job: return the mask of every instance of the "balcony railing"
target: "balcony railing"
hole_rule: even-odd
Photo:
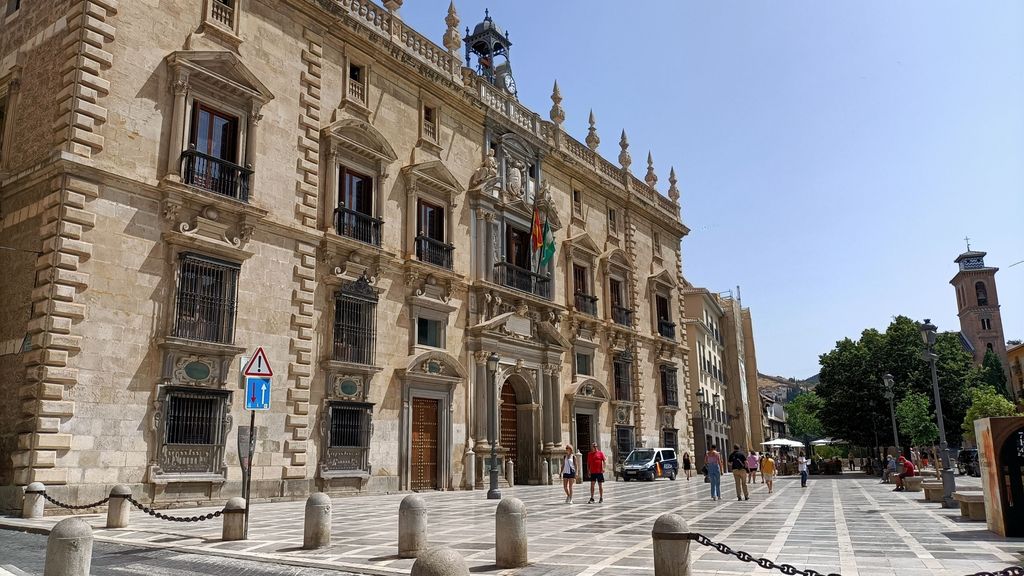
[[[338,235],[350,237],[364,243],[380,247],[381,241],[381,231],[383,220],[343,207],[337,207],[335,211],[335,227]]]
[[[424,134],[426,138],[432,142],[437,142],[437,126],[434,122],[424,121]]]
[[[454,246],[427,236],[420,235],[416,237],[416,256],[418,260],[430,264],[451,270],[453,266],[452,261]]]
[[[184,183],[248,203],[249,189],[249,180],[254,171],[210,155],[200,152],[190,145],[190,149],[182,152],[181,157],[181,176]]]
[[[577,293],[575,296],[575,308],[579,311],[593,316],[597,316],[597,297],[590,295],[581,293]]]
[[[612,315],[613,321],[617,324],[627,326],[632,326],[633,322],[633,311],[629,308],[618,306],[612,306]]]
[[[349,79],[349,88],[348,92],[350,101],[351,99],[359,103],[365,103],[365,85],[361,82]]]
[[[212,10],[211,10],[213,19],[223,24],[229,28],[233,26],[233,15],[234,11],[233,4],[234,0],[215,0],[212,5]]]
[[[508,262],[500,262],[494,265],[494,282],[518,290],[536,295],[549,300],[551,299],[550,278],[537,274],[527,269],[516,266]]]
[[[676,324],[672,322],[665,320],[658,320],[658,331],[661,336],[671,339],[675,339],[675,332]]]

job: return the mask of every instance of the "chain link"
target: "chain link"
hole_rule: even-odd
[[[823,574],[812,569],[800,570],[788,564],[777,564],[766,558],[755,558],[748,553],[741,551],[735,551],[723,543],[717,543],[712,541],[704,535],[697,533],[692,533],[690,538],[702,545],[714,548],[721,553],[734,556],[743,562],[754,563],[762,568],[778,570],[784,574],[790,575],[813,576],[841,576],[837,574]],[[967,576],[1024,576],[1024,566],[1013,566],[997,572],[979,572]]]
[[[107,503],[110,497],[108,497],[91,504],[81,505],[72,505],[61,502],[53,498],[45,492],[38,492],[49,502],[59,507],[74,510],[83,510],[97,507]]]
[[[128,495],[127,501],[143,512],[159,519],[175,522],[200,522],[213,519],[222,515],[224,511],[220,510],[208,514],[189,517],[170,516],[163,514],[140,503]]]

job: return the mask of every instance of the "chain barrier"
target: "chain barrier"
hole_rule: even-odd
[[[45,492],[40,492],[45,500],[59,507],[72,510],[81,510],[93,508],[104,505],[109,501],[109,497],[103,499],[92,504],[80,505],[72,505],[61,502],[53,498]]]
[[[685,534],[686,539],[694,540],[702,545],[711,547],[724,554],[731,555],[747,563],[755,563],[762,568],[778,570],[784,574],[790,575],[815,576],[841,576],[833,573],[827,575],[812,569],[800,570],[789,564],[777,564],[766,558],[755,558],[748,553],[741,551],[735,551],[725,544],[713,542],[704,535],[697,533]],[[1024,576],[1024,566],[1012,566],[1000,571],[992,572],[985,571],[974,573],[967,576]]]
[[[140,503],[133,498],[129,496],[125,499],[134,506],[143,512],[159,519],[175,522],[200,522],[219,517],[224,513],[221,509],[209,514],[189,517],[170,516],[163,514]]]

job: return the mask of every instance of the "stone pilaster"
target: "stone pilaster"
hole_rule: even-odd
[[[61,68],[62,88],[56,96],[59,107],[59,116],[53,127],[55,144],[61,151],[87,158],[103,150],[104,139],[98,127],[107,121],[107,110],[101,101],[109,93],[110,83],[101,76],[113,65],[113,55],[104,49],[106,44],[113,41],[115,30],[112,20],[118,9],[118,0],[83,0],[72,5],[67,17],[68,24],[63,44],[64,62]]]
[[[302,52],[301,57],[307,68],[300,76],[300,106],[299,123],[304,132],[299,143],[301,177],[297,183],[298,202],[296,206],[297,216],[302,225],[313,228],[317,228],[317,221],[319,186],[319,177],[321,101],[321,84],[323,49],[323,36],[307,27],[302,34],[308,45]]]
[[[76,324],[86,317],[82,294],[89,286],[89,274],[80,270],[81,264],[92,256],[92,244],[84,239],[84,233],[95,226],[95,215],[88,211],[87,203],[98,195],[98,185],[70,175],[60,175],[51,180],[51,192],[45,200],[40,234],[42,250],[36,261],[36,287],[32,293],[32,318],[27,326],[33,350],[24,355],[26,378],[19,391],[23,419],[19,427],[17,449],[13,454],[15,482],[22,485],[37,481],[47,484],[63,484],[67,482],[67,470],[59,467],[59,452],[71,449],[71,434],[62,433],[62,423],[74,415],[75,404],[66,392],[78,383],[78,372],[71,358],[81,349],[81,339]]]
[[[632,337],[626,345],[633,359],[631,365],[634,406],[634,416],[633,420],[636,442],[636,446],[640,447],[644,446],[643,434],[645,421],[645,410],[643,394],[644,389],[642,376],[640,370],[640,338]],[[636,264],[638,260],[637,255],[636,228],[631,212],[627,209],[623,214],[624,232],[624,249],[630,262],[630,300],[635,311],[638,303],[648,301],[647,295],[641,294]],[[633,327],[635,331],[639,321],[639,313],[633,313]]]

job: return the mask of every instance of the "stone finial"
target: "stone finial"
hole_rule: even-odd
[[[405,0],[384,0],[383,4],[384,4],[385,8],[391,12],[397,12],[401,7],[404,1]]]
[[[560,93],[560,90],[556,80],[554,83],[553,91],[551,97],[553,104],[549,114],[550,120],[560,128],[565,119],[565,114],[561,104],[563,99]]]
[[[628,171],[632,161],[631,157],[628,151],[629,143],[624,129],[621,134],[620,143],[620,148],[621,150],[618,159],[622,168]]]
[[[649,151],[647,159],[647,170],[645,178],[647,185],[653,188],[656,187],[658,180],[657,176],[655,173],[653,162],[653,158],[651,152]]]
[[[449,6],[447,15],[445,21],[447,28],[443,38],[443,45],[452,53],[456,53],[461,49],[462,43],[462,38],[457,29],[460,22],[455,8],[453,0]]]
[[[673,166],[670,170],[669,180],[670,186],[668,190],[668,197],[674,202],[678,203],[680,197],[680,193],[677,184],[678,181]]]
[[[587,145],[592,150],[596,152],[600,143],[600,139],[597,134],[595,123],[595,117],[592,109],[589,114],[589,123],[588,134],[585,140]]]

